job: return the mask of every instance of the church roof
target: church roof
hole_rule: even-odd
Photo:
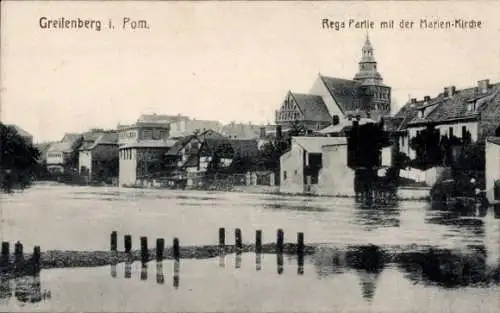
[[[321,96],[308,94],[295,93],[291,92],[292,95],[297,105],[304,116],[304,120],[315,121],[320,121],[331,122],[331,117],[329,111]]]
[[[364,90],[362,89],[362,85],[358,82],[351,80],[331,77],[320,75],[321,78],[324,84],[341,109],[344,113],[348,111],[354,111],[362,108],[362,103],[361,99],[364,94]]]

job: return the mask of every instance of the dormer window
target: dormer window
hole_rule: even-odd
[[[419,111],[419,116],[420,118],[424,118],[425,109],[423,109]]]
[[[468,112],[472,112],[476,110],[476,102],[474,101],[470,101],[467,106],[467,110]]]

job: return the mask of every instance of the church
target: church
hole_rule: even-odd
[[[362,50],[362,55],[359,64],[359,69],[352,79],[348,79],[318,75],[309,93],[298,93],[289,91],[279,109],[275,113],[275,124],[281,126],[284,131],[296,122],[301,122],[308,130],[318,131],[329,126],[352,118],[361,117],[377,120],[381,117],[390,115],[391,107],[391,88],[383,83],[383,79],[377,68],[377,63],[374,56],[374,49],[367,34]]]

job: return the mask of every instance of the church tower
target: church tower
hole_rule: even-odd
[[[377,63],[374,56],[374,49],[367,34],[365,42],[362,48],[362,56],[359,65],[359,69],[353,80],[361,84],[367,96],[369,96],[371,100],[365,110],[369,112],[371,116],[375,117],[386,116],[390,114],[391,88],[383,84],[383,79],[377,68]]]

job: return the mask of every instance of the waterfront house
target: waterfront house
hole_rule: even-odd
[[[486,141],[485,157],[486,161],[485,171],[486,191],[486,196],[490,202],[500,202],[500,137],[489,137]]]
[[[477,82],[476,86],[459,90],[454,86],[445,87],[441,93],[434,97],[426,96],[420,100],[413,98],[394,116],[402,120],[399,127],[400,135],[398,139],[399,151],[404,153],[412,159],[416,158],[416,153],[411,147],[411,140],[416,137],[418,133],[430,125],[436,128],[441,136],[454,137],[459,139],[470,138],[471,142],[484,142],[488,136],[494,136],[496,130],[500,125],[500,83],[490,84],[489,78]]]
[[[315,132],[331,125],[332,118],[337,116],[340,122],[351,117],[368,117],[376,120],[390,114],[391,94],[391,88],[383,83],[383,79],[377,68],[377,63],[374,57],[374,49],[367,35],[366,40],[362,48],[362,55],[359,65],[359,69],[353,79],[330,77],[319,74],[309,92],[305,94],[289,91],[279,109],[275,113],[276,125],[281,125],[284,131],[298,120],[308,129]]]
[[[343,137],[336,137],[329,143],[321,147],[322,159],[322,166],[319,173],[318,179],[318,183],[315,187],[314,192],[319,195],[342,196],[354,196],[354,170],[347,166],[348,152],[347,138]]]
[[[280,157],[280,192],[289,193],[315,193],[319,181],[320,171],[323,166],[323,146],[345,144],[345,157],[340,157],[341,152],[335,153],[331,152],[341,158],[337,161],[344,163],[347,168],[347,143],[346,138],[340,137],[292,137],[290,150]]]
[[[212,179],[218,175],[225,178],[237,174],[245,174],[253,169],[253,165],[259,154],[257,144],[257,140],[247,139],[230,139],[223,137],[219,138],[206,138],[201,144],[196,153],[192,153],[187,161],[184,165],[186,172],[187,186],[198,185],[202,183],[205,178]]]
[[[158,119],[147,118],[143,115],[136,123],[129,125],[118,125],[119,167],[119,186],[151,184],[155,178],[162,175],[164,171],[164,165],[163,156],[176,142],[169,138],[170,122],[165,116],[161,118],[156,115],[151,115]]]
[[[118,156],[119,152],[118,147],[118,133],[115,131],[108,131],[104,132],[95,132],[84,136],[84,142],[79,150],[79,174],[89,182],[94,182],[105,181],[118,176]]]
[[[47,170],[52,173],[62,173],[71,170],[75,169],[78,165],[78,150],[83,140],[82,134],[71,133],[67,133],[60,142],[52,143],[47,151]]]

